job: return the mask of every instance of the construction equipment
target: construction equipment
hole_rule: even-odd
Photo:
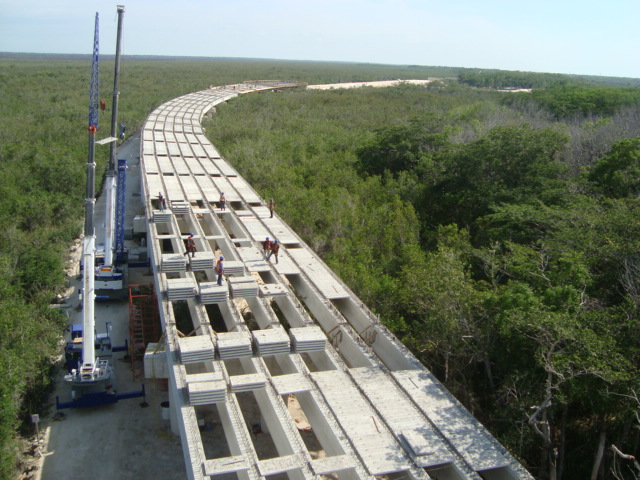
[[[128,350],[128,346],[114,348],[110,342],[111,323],[107,322],[105,334],[95,334],[95,316],[96,284],[114,281],[115,271],[110,269],[111,279],[106,279],[99,274],[108,272],[105,265],[96,268],[96,241],[94,221],[95,196],[95,136],[98,130],[98,92],[99,16],[96,12],[90,91],[89,114],[89,146],[88,151],[85,208],[84,235],[82,256],[83,270],[82,305],[82,325],[72,325],[72,338],[65,349],[68,373],[64,380],[72,384],[72,402],[61,403],[56,399],[57,408],[80,407],[114,403],[120,399],[144,396],[144,391],[117,395],[114,382],[115,378],[112,357],[113,352]],[[121,36],[121,20],[124,7],[118,6],[119,21],[118,26],[118,36]],[[113,257],[108,257],[109,261],[106,266],[111,267]],[[122,288],[122,276],[120,272],[120,288]]]
[[[94,269],[86,267],[95,265],[95,235],[94,218],[95,196],[95,135],[98,129],[98,66],[99,44],[99,16],[96,12],[90,91],[89,116],[89,146],[88,151],[85,208],[84,235],[82,257],[84,267],[83,271],[82,330],[75,329],[76,339],[72,339],[72,343],[81,343],[81,356],[78,366],[65,376],[65,381],[72,383],[74,387],[82,387],[93,390],[91,393],[108,394],[114,394],[112,382],[113,370],[110,356],[96,357],[96,346],[93,338],[95,329],[95,314],[94,310],[95,292],[95,284]],[[72,348],[68,348],[64,355],[74,357]]]
[[[116,261],[124,262],[124,243],[125,195],[126,160],[118,160],[116,177],[117,124],[119,89],[120,55],[120,48],[122,33],[122,19],[124,11],[124,6],[120,5],[117,7],[118,17],[113,96],[111,124],[111,132],[108,138],[110,145],[110,154],[108,167],[105,176],[106,211],[105,218],[104,246],[97,248],[103,252],[98,259],[99,265],[96,270],[96,285],[98,289],[119,290],[123,288],[123,272],[116,267]],[[114,259],[114,250],[117,254]]]

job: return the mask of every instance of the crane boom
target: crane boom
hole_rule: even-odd
[[[82,311],[82,326],[73,324],[71,332],[71,339],[65,348],[68,373],[63,379],[72,384],[72,402],[61,402],[56,398],[57,409],[84,407],[115,403],[120,399],[144,396],[144,387],[141,392],[116,393],[115,384],[115,371],[112,360],[113,352],[128,350],[126,342],[124,347],[112,347],[111,342],[111,322],[106,322],[106,333],[97,334],[95,330],[96,318],[95,302],[97,289],[102,284],[112,280],[99,275],[103,268],[96,268],[97,247],[94,221],[95,207],[95,145],[112,142],[111,137],[97,142],[95,138],[98,127],[98,116],[100,104],[98,98],[99,16],[96,12],[91,74],[89,112],[89,144],[86,168],[86,188],[84,233],[82,259],[83,264]],[[124,220],[124,176],[125,160],[119,160],[118,172],[122,188],[121,197],[122,211],[120,215]],[[125,7],[118,5],[120,20]],[[117,111],[117,95],[114,95],[114,111]],[[118,37],[120,38],[121,24],[119,20],[118,29]],[[117,79],[114,88],[117,92]],[[119,277],[122,285],[122,272]],[[124,245],[120,248],[124,251]]]
[[[122,275],[118,272],[116,272],[114,258],[114,232],[116,221],[116,208],[115,204],[116,200],[116,141],[110,142],[110,154],[108,167],[106,173],[106,183],[105,190],[107,203],[105,223],[104,250],[104,266],[101,271],[109,280],[100,283],[105,286],[111,285],[115,288],[122,288]],[[111,138],[117,137],[117,122],[119,90],[120,52],[120,48],[122,33],[122,21],[125,9],[123,5],[117,5],[118,21],[116,47],[114,81],[111,124]]]
[[[89,119],[89,127],[95,127],[96,132],[98,127],[98,114],[99,102],[98,98],[99,94],[98,92],[99,78],[98,60],[99,52],[99,15],[96,11],[95,23],[94,38],[92,61],[92,68],[90,88]]]
[[[94,276],[95,254],[95,235],[94,218],[95,196],[95,136],[98,126],[98,98],[99,22],[99,16],[96,12],[92,62],[92,69],[90,87],[89,120],[89,148],[86,169],[87,173],[86,186],[84,235],[83,244],[83,337],[82,361],[80,367],[81,372],[93,372],[95,365],[95,348],[93,339],[95,326],[94,311],[95,287]]]

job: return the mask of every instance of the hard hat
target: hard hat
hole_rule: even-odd
[[[278,243],[278,240],[276,238],[275,243]]]
[[[267,235],[266,240],[269,240],[269,237]]]
[[[220,260],[224,260],[224,256],[223,258],[221,255]]]
[[[189,236],[192,237],[195,235],[192,233],[190,233]]]
[[[270,200],[273,200],[273,198],[270,198]]]

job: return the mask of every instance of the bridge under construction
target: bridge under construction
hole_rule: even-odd
[[[162,331],[162,341],[143,346],[146,378],[168,378],[169,400],[168,414],[172,430],[180,435],[188,479],[220,478],[297,480],[323,477],[346,479],[533,479],[527,472],[368,309],[276,213],[272,218],[267,204],[213,146],[202,131],[201,120],[219,104],[244,94],[296,87],[291,83],[263,81],[211,88],[176,98],[158,107],[147,119],[141,134],[140,163],[148,247]],[[261,245],[267,236],[281,243],[278,262],[264,258]],[[220,256],[224,257],[225,281],[218,286],[215,265]],[[195,257],[185,256],[185,240],[192,233],[196,248]],[[227,207],[221,210],[219,200],[224,191]]]

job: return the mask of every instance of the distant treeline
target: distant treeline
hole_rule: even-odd
[[[611,115],[622,107],[639,105],[640,99],[640,79],[617,79],[573,76],[569,75],[495,70],[488,71],[480,70],[465,71],[458,73],[458,81],[472,87],[502,90],[511,90],[528,89],[533,91],[532,97],[539,105],[553,113],[559,119],[575,116],[598,115]],[[514,95],[504,100],[506,104],[514,105],[523,102],[528,102],[525,95]]]
[[[610,116],[624,107],[638,107],[640,103],[640,88],[634,87],[615,87],[568,85],[556,86],[546,89],[535,89],[532,94],[533,98],[543,106],[548,109],[559,119],[574,116],[603,115]]]
[[[466,70],[458,74],[458,81],[467,85],[480,88],[509,89],[523,89],[546,88],[571,83],[571,79],[566,75],[559,74],[537,73],[515,71],[493,70]]]
[[[505,89],[543,89],[559,86],[581,84],[602,85],[628,87],[640,87],[640,79],[611,77],[602,77],[578,75],[543,73],[517,71],[497,70],[464,69],[457,74],[458,82],[474,87],[482,88]]]

